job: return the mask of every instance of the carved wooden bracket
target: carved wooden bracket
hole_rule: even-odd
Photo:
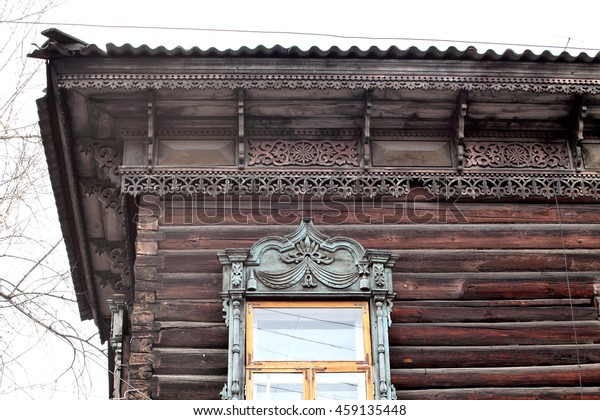
[[[371,91],[367,90],[365,93],[365,99],[363,117],[362,153],[362,157],[361,166],[365,169],[369,169],[371,166],[371,145],[370,141],[371,137],[371,116],[372,104]]]
[[[120,186],[121,180],[120,176],[117,172],[118,167],[122,164],[122,154],[118,146],[116,141],[110,140],[102,140],[96,139],[84,138],[79,140],[80,152],[87,154],[92,153],[95,160],[99,168],[105,171],[111,182],[116,186]]]
[[[238,128],[237,149],[237,153],[238,165],[239,169],[244,169],[245,165],[245,157],[246,153],[245,148],[245,100],[244,89],[239,88],[238,91]]]
[[[584,170],[583,154],[581,144],[584,139],[584,120],[587,115],[587,106],[583,105],[583,100],[582,96],[578,96],[574,108],[574,123],[573,136],[571,140],[572,153],[574,162],[574,168],[578,171]]]
[[[467,113],[468,106],[467,103],[467,91],[461,91],[458,96],[456,104],[454,119],[454,136],[456,151],[456,156],[457,168],[459,172],[463,170],[465,165],[464,158],[464,149],[465,127],[465,120]]]
[[[108,271],[95,271],[94,274],[99,280],[99,284],[103,287],[109,286],[113,293],[118,294],[122,294],[130,298],[132,294],[131,285],[130,283],[126,283],[122,275]]]
[[[124,212],[124,196],[121,195],[119,188],[115,186],[112,182],[93,179],[81,179],[80,184],[83,193],[89,196],[95,195],[105,209],[109,209],[112,210],[113,214],[119,225],[124,226],[125,221]]]
[[[156,122],[154,100],[154,96],[151,90],[149,93],[149,98],[147,108],[148,123],[147,138],[147,163],[149,172],[152,172],[153,167],[154,163],[154,157],[156,145],[155,146],[156,126]]]
[[[95,251],[99,255],[104,255],[108,260],[111,266],[112,272],[121,276],[122,286],[126,290],[131,288],[132,281],[131,270],[131,262],[128,257],[125,243],[118,241],[109,241],[101,239],[92,239],[91,241]],[[106,279],[108,280],[110,285],[110,279]]]

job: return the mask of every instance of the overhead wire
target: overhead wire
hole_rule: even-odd
[[[349,40],[384,41],[398,41],[465,44],[474,44],[517,47],[559,49],[564,50],[569,49],[585,51],[596,51],[600,52],[600,48],[580,47],[575,47],[567,45],[554,45],[507,42],[434,38],[404,37],[376,36],[348,35],[332,33],[320,32],[286,31],[263,30],[220,28],[184,27],[164,26],[134,25],[97,24],[87,23],[62,22],[38,21],[16,20],[0,20],[1,23],[55,26],[88,27],[92,28],[115,29],[140,30],[195,31],[221,33],[231,33],[265,35],[276,35],[293,36],[316,37]]]
[[[573,333],[578,371],[579,386],[580,392],[580,399],[584,400],[583,393],[583,389],[582,370],[580,357],[578,336],[575,319],[572,295],[569,273],[568,263],[566,249],[564,232],[561,218],[561,214],[558,199],[557,197],[560,186],[558,180],[556,182],[556,191],[554,195],[557,215],[557,219],[559,227],[562,246],[566,283],[567,287],[570,309],[571,321],[573,329]]]

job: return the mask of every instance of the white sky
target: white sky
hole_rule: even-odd
[[[85,0],[71,0],[58,8],[48,16],[48,21],[137,26],[150,26],[323,33],[350,36],[442,39],[565,46],[570,36],[570,46],[582,48],[596,48],[590,53],[596,54],[600,48],[600,32],[596,26],[600,4],[597,0],[548,1],[530,0],[504,0],[495,2],[482,0],[413,0],[409,1],[397,0],[257,0],[253,1],[225,0],[215,1],[165,0],[105,0],[101,2],[92,2]],[[285,35],[281,34],[261,35],[194,31],[106,29],[62,26],[59,28],[87,42],[103,46],[107,43],[175,47],[227,48],[254,47],[260,44],[270,47],[274,45],[329,48],[334,45],[345,48],[355,45],[365,48],[375,44],[384,47],[395,44],[404,49],[414,45],[424,49],[433,44],[442,49],[454,44],[462,50],[469,44],[407,41],[377,41]],[[504,50],[503,46],[492,46],[497,50]],[[522,51],[524,47],[512,47],[517,51]],[[491,46],[478,46],[479,51]],[[532,48],[536,53],[543,49]]]
[[[484,0],[470,1],[451,0],[445,1],[417,0],[408,1],[372,0],[365,1],[347,0],[262,0],[250,1],[222,0],[218,1],[152,0],[72,0],[64,2],[41,19],[49,24],[40,25],[38,32],[49,27],[55,27],[87,42],[104,47],[106,43],[175,47],[230,48],[282,45],[286,47],[297,46],[305,49],[315,45],[325,49],[335,46],[345,49],[355,45],[365,49],[373,45],[383,48],[396,45],[400,48],[415,46],[424,49],[432,45],[444,50],[453,45],[460,49],[474,44],[480,52],[490,48],[500,52],[509,47],[520,53],[527,47],[475,44],[484,41],[502,43],[533,44],[564,47],[570,38],[569,47],[589,48],[588,55],[596,55],[600,50],[600,33],[597,22],[600,10],[600,0],[550,1],[506,0],[493,2]],[[348,39],[297,35],[146,29],[114,29],[64,25],[59,23],[228,29],[226,30],[326,33],[348,37],[409,38],[458,40],[473,41],[469,43]],[[96,374],[101,388],[93,390],[93,396],[103,398],[107,395],[106,374],[99,368]],[[40,35],[35,40],[39,46],[46,40]],[[529,47],[538,54],[545,49]],[[579,54],[579,49],[568,49],[573,54]],[[31,111],[35,113],[35,103],[31,100]],[[551,51],[556,54],[561,53],[562,47]]]

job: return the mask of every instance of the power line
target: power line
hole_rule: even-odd
[[[347,35],[329,33],[282,31],[253,30],[237,29],[211,28],[185,27],[155,26],[129,25],[116,25],[100,24],[57,22],[25,21],[20,20],[0,20],[0,23],[25,24],[33,25],[87,27],[95,28],[112,29],[153,30],[188,31],[194,31],[224,33],[253,34],[264,35],[283,35],[317,37],[350,40],[387,41],[401,41],[420,42],[441,43],[464,44],[478,44],[500,46],[525,47],[530,48],[546,48],[566,50],[571,49],[589,51],[600,51],[600,48],[571,47],[563,45],[553,45],[518,43],[488,41],[430,38],[396,37],[386,37]]]

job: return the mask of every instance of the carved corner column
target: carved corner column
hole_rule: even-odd
[[[218,256],[223,268],[223,307],[225,323],[229,327],[228,376],[227,381],[221,392],[221,398],[229,400],[245,400],[245,371],[244,367],[245,347],[245,317],[242,312],[245,311],[246,271],[244,266],[248,256],[248,250],[228,250]]]
[[[371,322],[375,324],[375,334],[372,334],[373,362],[373,371],[376,400],[396,400],[395,388],[391,381],[390,351],[389,346],[388,330],[391,325],[391,314],[394,296],[393,292],[391,270],[397,259],[391,252],[367,250],[367,255],[371,268],[370,283],[372,294]]]
[[[140,201],[139,219],[137,225],[138,234],[136,240],[136,258],[134,266],[134,299],[131,314],[131,349],[129,363],[129,388],[126,394],[128,399],[152,399],[153,353],[153,347],[158,335],[158,328],[155,323],[155,317],[158,310],[158,303],[156,298],[158,270],[163,267],[163,258],[158,252],[158,242],[161,238],[161,233],[159,229],[160,205],[160,199],[152,195],[143,195]]]
[[[126,388],[124,385],[124,370],[123,355],[125,327],[126,305],[126,300],[124,295],[115,295],[112,299],[108,299],[108,304],[112,314],[111,319],[111,329],[109,343],[114,353],[113,386],[112,395],[112,399],[121,399]]]

